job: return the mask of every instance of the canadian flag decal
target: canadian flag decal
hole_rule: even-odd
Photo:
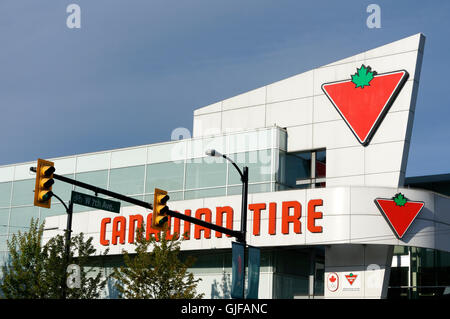
[[[351,75],[351,79],[341,81],[325,83],[321,86],[323,91],[361,144],[365,146],[368,145],[375,132],[409,76],[407,71],[402,70],[380,74],[372,70],[370,66],[361,65],[355,74]]]
[[[385,217],[399,239],[401,239],[412,223],[424,206],[424,202],[418,201],[412,201],[408,199],[402,194],[398,192],[393,198],[389,199],[379,198],[375,199],[375,203],[381,212]]]

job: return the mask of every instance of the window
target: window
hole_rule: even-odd
[[[163,189],[168,191],[175,190],[182,190],[184,181],[184,164],[183,160],[178,162],[166,162],[151,164],[147,165],[146,182],[146,193],[153,193],[155,188]]]
[[[262,182],[271,181],[271,166],[272,162],[271,155],[272,153],[270,149],[266,150],[247,152],[230,154],[229,158],[233,160],[238,166],[242,170],[244,166],[248,166],[249,170],[249,183]],[[241,178],[238,172],[229,161],[228,164],[228,185],[241,185]]]
[[[26,180],[14,181],[13,186],[13,191],[12,202],[11,206],[33,205],[34,199],[35,180],[33,179],[30,179]]]
[[[7,229],[9,220],[9,208],[5,209],[0,209],[0,236],[7,233]],[[3,239],[1,236],[0,238]]]
[[[325,187],[326,169],[326,150],[314,150],[313,151],[290,153],[280,152],[280,160],[278,181],[281,185],[278,189],[282,189],[286,187],[291,188],[308,188]]]
[[[221,186],[225,186],[226,182],[227,165],[223,158],[200,158],[196,159],[193,159],[187,162],[186,171],[186,189],[195,189],[200,188]]]
[[[102,188],[106,189],[107,188],[108,180],[108,171],[106,170],[100,170],[98,171],[94,171],[79,173],[76,174],[76,180]],[[84,188],[80,187],[76,187],[75,191],[81,191],[85,190]]]
[[[144,190],[144,186],[145,166],[135,166],[133,167],[129,167],[113,169],[110,171],[109,188],[111,191],[119,193],[128,195],[139,194],[143,194]]]
[[[11,198],[11,187],[12,183],[10,182],[3,182],[5,183],[0,183],[0,207],[9,207]]]

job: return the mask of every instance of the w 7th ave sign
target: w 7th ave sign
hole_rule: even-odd
[[[116,213],[120,213],[120,202],[114,201],[85,194],[74,191],[72,191],[72,195],[71,199],[73,203],[93,208],[112,212]]]

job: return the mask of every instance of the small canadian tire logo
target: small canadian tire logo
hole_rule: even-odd
[[[336,272],[332,272],[327,275],[327,287],[330,292],[334,292],[338,290],[339,286],[339,277]]]
[[[351,273],[347,275],[345,275],[345,276],[348,281],[350,285],[354,285],[353,284],[355,281],[358,275]]]

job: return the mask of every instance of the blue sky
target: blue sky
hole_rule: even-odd
[[[450,103],[447,74],[450,69],[448,31],[450,27],[450,1],[338,1],[194,0],[94,0],[1,0],[0,5],[0,165],[36,160],[39,156],[47,158],[168,141],[174,128],[185,127],[192,131],[192,117],[194,109],[399,39],[421,32],[427,36],[407,171],[406,176],[449,173]],[[66,25],[66,7],[73,2],[81,7],[81,29],[69,29]],[[370,29],[366,26],[367,6],[376,2],[381,8],[381,29]],[[51,118],[49,127],[42,127],[37,119]]]

